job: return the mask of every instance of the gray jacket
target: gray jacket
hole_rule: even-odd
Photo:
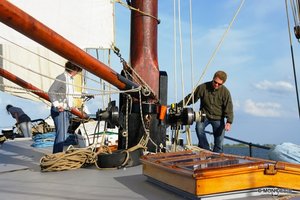
[[[67,72],[64,72],[56,77],[56,79],[51,86],[48,91],[49,97],[51,102],[54,107],[63,106],[65,110],[67,108],[68,108],[66,92],[66,77],[65,73]]]

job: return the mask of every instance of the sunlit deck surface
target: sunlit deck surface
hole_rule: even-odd
[[[120,169],[98,169],[95,165],[85,168],[56,172],[41,172],[39,164],[40,158],[46,154],[51,153],[52,147],[42,148],[35,148],[31,147],[32,141],[18,139],[20,140],[6,141],[0,148],[0,200],[24,200],[28,199],[32,200],[39,199],[48,200],[52,199],[93,200],[105,199],[106,200],[114,199],[131,200],[141,200],[145,199],[150,200],[158,200],[162,199],[171,200],[194,198],[192,196],[188,196],[179,193],[169,188],[162,187],[148,180],[147,176],[143,175],[143,165]],[[202,163],[198,159],[197,165],[181,166],[184,169],[188,171],[192,169],[197,170],[206,168],[206,164]],[[269,194],[258,197],[247,197],[246,199],[275,199]],[[231,160],[222,160],[222,166],[237,161]],[[228,199],[230,196],[215,197],[210,199]],[[210,163],[206,163],[212,168],[215,164],[212,158]],[[177,161],[165,160],[165,162],[171,162],[175,163]],[[178,161],[177,166],[182,165]],[[245,199],[244,197],[239,199]]]
[[[32,141],[24,140],[7,141],[0,147],[0,200],[24,200],[28,199],[33,200],[63,199],[82,200],[105,200],[120,199],[124,200],[163,199],[177,200],[183,198],[175,194],[148,182],[146,177],[142,173],[142,166],[119,169],[111,169],[101,170],[94,166],[72,170],[56,172],[41,172],[39,164],[40,158],[45,154],[51,153],[52,148],[35,148],[31,147]]]

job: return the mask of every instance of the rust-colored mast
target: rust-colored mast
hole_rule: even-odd
[[[139,77],[133,74],[134,78],[140,78],[145,82],[138,82],[141,85],[147,84],[154,95],[145,97],[141,99],[133,98],[133,101],[131,105],[131,112],[128,117],[128,139],[123,136],[125,135],[119,132],[118,145],[119,149],[129,148],[134,146],[140,142],[142,137],[145,136],[145,129],[147,130],[152,141],[147,143],[147,150],[151,152],[156,152],[164,149],[165,145],[166,132],[166,128],[159,118],[158,119],[159,106],[162,96],[167,96],[167,90],[161,90],[161,86],[166,87],[168,83],[164,84],[161,77],[158,65],[157,52],[157,33],[158,21],[157,17],[158,11],[158,0],[132,0],[127,2],[136,9],[131,9],[131,28],[130,51],[130,62],[132,67],[139,76]],[[120,110],[125,110],[127,107],[127,97],[123,96],[120,103]]]
[[[130,56],[130,62],[132,66],[142,79],[147,83],[154,93],[156,97],[158,97],[159,89],[159,69],[157,55],[157,31],[158,21],[157,17],[158,7],[158,0],[131,0],[131,6],[143,12],[144,13],[138,12],[133,10],[131,16],[131,33]]]
[[[0,0],[0,21],[19,32],[35,41],[56,53],[61,56],[77,64],[91,73],[107,81],[121,90],[130,89],[137,87],[138,85],[124,78],[119,74],[81,49],[55,32],[26,13],[14,5],[9,2],[5,0]]]
[[[42,98],[50,102],[50,99],[48,94],[36,87],[20,78],[4,69],[0,66],[0,76],[4,77],[5,78],[22,87],[23,88],[28,89],[33,91],[31,92]],[[78,110],[74,108],[72,108],[71,113],[81,118],[85,118],[87,117],[86,115],[82,113]]]

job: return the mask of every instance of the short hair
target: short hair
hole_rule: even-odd
[[[226,82],[227,78],[227,74],[223,71],[217,71],[214,75],[213,79],[217,78],[216,77],[220,78],[223,82],[224,84]]]
[[[14,107],[12,105],[8,104],[6,107],[7,112],[9,109],[9,108]]]
[[[79,66],[75,64],[70,61],[66,62],[65,66],[65,70],[68,72],[74,71],[81,72],[82,70],[83,69]]]

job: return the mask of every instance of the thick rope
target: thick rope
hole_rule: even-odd
[[[4,135],[2,136],[0,136],[0,144],[3,144],[7,139]]]
[[[43,156],[40,160],[41,171],[43,172],[60,171],[80,168],[85,165],[89,164],[93,164],[97,162],[97,154],[94,152],[89,148],[75,148],[71,146],[64,152],[54,154],[50,154]]]
[[[146,16],[148,16],[156,20],[157,20],[158,23],[160,23],[160,20],[156,17],[148,13],[141,11],[141,10],[134,7],[130,5],[126,4],[120,0],[115,0],[115,2],[120,4],[125,7],[131,10],[133,10],[142,14]]]
[[[135,70],[132,66],[128,64],[122,56],[121,57],[120,51],[117,47],[112,45],[112,47],[111,47],[116,55],[120,58],[120,62],[123,64],[124,72],[132,78],[132,80],[136,81],[136,82],[141,84],[139,85],[143,85],[141,90],[145,96],[146,96],[150,95],[149,91],[153,94],[155,94],[151,87],[147,84],[147,83]],[[128,68],[130,69],[132,73],[134,73],[136,77],[134,77],[130,72],[129,74]]]
[[[192,145],[191,133],[190,126],[185,126],[186,130],[185,131],[186,133],[187,145],[190,146]]]

